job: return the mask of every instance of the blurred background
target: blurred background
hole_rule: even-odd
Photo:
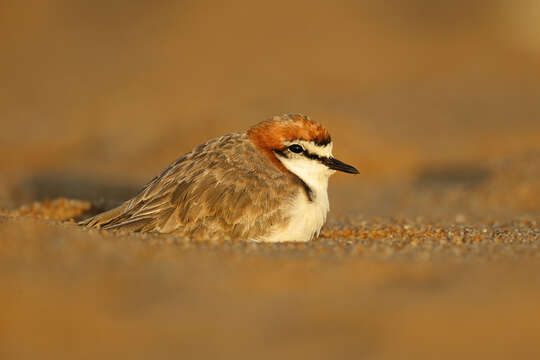
[[[412,191],[454,186],[460,188],[490,181],[513,181],[510,187],[484,190],[496,194],[488,209],[537,210],[540,190],[533,184],[506,179],[516,168],[496,178],[498,167],[537,162],[540,145],[540,24],[540,4],[531,0],[499,1],[311,1],[307,2],[191,1],[48,1],[3,1],[0,6],[1,25],[0,150],[0,207],[12,208],[31,201],[62,196],[90,200],[109,207],[126,198],[176,158],[207,139],[247,127],[274,114],[290,112],[307,113],[328,127],[335,140],[335,154],[360,168],[361,177],[335,176],[330,187],[338,209],[374,214],[424,211],[418,200],[404,200]],[[339,194],[344,189],[358,192],[364,199],[363,205],[353,205]],[[527,172],[540,175],[537,167]]]
[[[0,359],[168,358],[176,357],[255,358],[481,359],[538,358],[540,266],[540,2],[532,0],[404,0],[270,1],[144,1],[2,0],[0,8]],[[277,113],[306,113],[326,126],[335,142],[334,155],[360,169],[360,176],[335,175],[330,182],[331,213],[322,238],[307,244],[264,245],[246,244],[196,245],[134,235],[122,237],[69,225],[20,216],[42,211],[37,217],[66,220],[86,210],[97,211],[119,204],[178,157],[208,139],[248,127]],[[85,202],[53,202],[43,208],[19,206],[61,197]]]

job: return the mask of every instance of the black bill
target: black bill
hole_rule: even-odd
[[[331,169],[348,173],[355,174],[359,174],[359,171],[354,167],[334,158],[321,158],[321,162]]]

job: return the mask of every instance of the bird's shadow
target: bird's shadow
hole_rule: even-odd
[[[91,208],[78,217],[84,218],[112,208],[135,195],[140,190],[141,185],[130,184],[126,185],[117,181],[113,182],[102,179],[85,176],[66,173],[52,173],[46,172],[32,175],[24,179],[18,183],[14,190],[13,198],[15,204],[20,205],[32,202],[58,198],[64,198],[82,200],[87,201],[91,203]]]
[[[490,179],[492,175],[490,170],[487,168],[478,164],[460,164],[456,165],[436,166],[429,166],[422,169],[418,175],[415,183],[417,187],[424,188],[438,188],[461,187],[469,189],[473,189],[480,186]]]

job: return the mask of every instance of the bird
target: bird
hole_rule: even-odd
[[[198,146],[175,161],[143,187],[139,193],[119,206],[78,223],[87,227],[126,232],[142,232],[166,234],[174,234],[194,240],[243,240],[259,242],[307,242],[318,236],[329,212],[328,185],[329,177],[337,171],[353,174],[359,173],[356,168],[334,158],[332,154],[333,142],[328,132],[323,126],[306,115],[298,114],[276,115],[245,130],[232,133],[210,140]]]

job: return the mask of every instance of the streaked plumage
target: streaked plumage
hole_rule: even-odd
[[[327,180],[333,171],[324,166],[327,172],[318,173],[321,161],[298,156],[287,148],[293,143],[304,147],[306,157],[310,149],[317,156],[325,156],[331,160],[332,143],[327,131],[304,115],[283,115],[258,124],[247,131],[232,133],[209,141],[197,147],[177,160],[149,183],[134,197],[116,208],[86,220],[80,224],[111,230],[142,232],[172,233],[195,239],[209,239],[224,238],[263,241],[307,241],[317,234],[324,223],[328,209]],[[357,170],[349,166],[345,171],[352,172]],[[295,170],[299,164],[297,174],[290,170]]]

